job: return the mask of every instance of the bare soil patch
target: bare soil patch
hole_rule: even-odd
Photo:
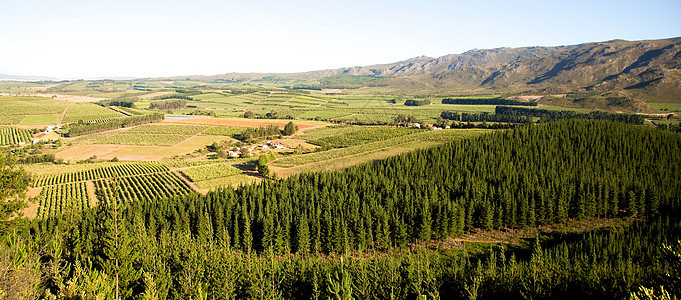
[[[48,98],[56,97],[54,99],[58,100],[76,102],[95,102],[103,100],[107,99],[106,98],[86,96],[87,95],[79,95],[57,94],[25,94],[28,96],[49,97]]]
[[[32,202],[28,202],[28,207],[24,208],[23,211],[24,216],[30,219],[33,219],[37,217],[37,213],[39,208],[39,203],[38,201],[34,201]],[[28,199],[33,198],[39,196],[43,188],[44,187],[39,187],[35,188],[29,188],[26,195]]]

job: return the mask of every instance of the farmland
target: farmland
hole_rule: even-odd
[[[86,182],[75,182],[73,183],[49,186],[44,188],[39,196],[38,195],[39,207],[37,217],[44,218],[53,214],[64,214],[68,212],[78,212],[84,209],[91,207],[92,203],[89,194]]]
[[[238,169],[228,164],[215,164],[211,165],[201,166],[182,169],[179,171],[192,182],[197,182],[232,176],[233,175],[241,174],[242,172]]]
[[[74,123],[83,122],[87,123],[94,122],[99,122],[112,119],[125,117],[124,115],[113,110],[89,103],[76,103],[69,106],[62,121],[64,123]]]
[[[209,128],[204,126],[182,125],[142,125],[112,135],[108,135],[98,139],[95,143],[102,144],[115,144],[132,145],[155,146],[173,146]]]
[[[588,226],[629,226],[642,216],[654,216],[669,200],[678,183],[649,164],[656,160],[675,173],[674,151],[649,152],[657,158],[645,160],[635,147],[673,149],[673,131],[678,121],[667,114],[654,115],[656,124],[667,124],[667,131],[652,128],[651,124],[626,127],[627,120],[642,120],[641,116],[603,113],[580,107],[564,108],[548,102],[533,110],[498,95],[414,97],[382,91],[378,88],[342,91],[333,94],[282,89],[278,87],[198,86],[190,81],[126,84],[119,82],[61,83],[50,88],[52,92],[66,93],[56,97],[7,97],[3,122],[12,125],[0,127],[1,146],[26,160],[22,167],[32,175],[30,194],[36,201],[23,211],[34,220],[36,230],[50,231],[61,223],[86,232],[111,223],[111,204],[123,211],[117,215],[126,228],[154,241],[173,235],[194,249],[214,249],[227,256],[244,255],[242,260],[272,266],[262,257],[329,257],[346,254],[354,267],[367,262],[359,257],[381,257],[405,265],[433,263],[405,249],[420,249],[451,258],[461,251],[486,256],[490,247],[507,247],[528,251],[530,242],[512,234],[522,231],[528,240],[548,226],[563,228],[578,221]],[[611,164],[615,159],[607,154],[626,149],[625,164],[642,178],[626,176]],[[506,114],[529,115],[523,122],[548,124],[515,125],[499,119]],[[270,127],[265,135],[242,139],[241,134]],[[19,146],[18,142],[30,140],[37,128],[40,144]],[[291,135],[279,134],[290,121],[299,129]],[[46,135],[46,125],[72,123]],[[467,272],[478,270],[464,260],[455,263]],[[572,151],[555,146],[559,143],[589,159],[575,161]],[[436,278],[464,285],[473,279]],[[556,121],[559,119],[609,119],[620,123],[581,120]],[[661,188],[649,184],[652,178],[664,178]],[[367,275],[359,268],[353,270],[353,280]],[[97,104],[74,101],[95,101],[99,96],[111,99]],[[586,151],[581,136],[595,147]],[[627,135],[627,139],[613,137],[602,132]],[[555,168],[573,168],[559,174],[552,173]],[[320,258],[319,264],[329,264],[334,259]],[[526,265],[511,273],[523,274]],[[518,252],[522,264],[526,253]],[[59,143],[51,140],[62,133]],[[106,106],[112,103],[133,107]],[[518,104],[509,107],[490,104]]]
[[[9,145],[18,144],[22,142],[27,143],[32,140],[33,134],[29,131],[25,129],[12,127],[0,126],[0,145]]]
[[[96,193],[103,203],[110,203],[115,200],[123,202],[128,202],[152,199],[171,198],[177,196],[189,194],[193,191],[189,185],[175,174],[170,172],[164,172],[151,174],[100,180],[95,181]]]

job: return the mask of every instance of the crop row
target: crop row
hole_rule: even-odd
[[[86,182],[79,182],[73,183],[49,186],[44,188],[39,196],[39,206],[37,214],[37,218],[43,218],[56,213],[60,214],[68,212],[77,212],[85,208],[90,207],[91,200],[88,191]]]
[[[208,135],[213,135],[230,136],[242,134],[245,130],[245,128],[241,127],[233,127],[215,126],[217,127],[212,127],[209,129],[203,132],[203,134]]]
[[[27,142],[31,141],[32,137],[31,132],[25,129],[12,127],[0,127],[0,145],[18,144],[21,142]]]
[[[133,134],[162,134],[185,135],[194,135],[199,133],[207,129],[207,126],[191,125],[167,125],[151,124],[149,125],[137,126],[126,131],[126,133]]]
[[[50,114],[61,114],[67,106],[66,102],[59,101],[43,97],[16,97],[0,97],[0,114],[5,115],[27,115]]]
[[[88,123],[109,121],[109,120],[123,117],[123,115],[112,110],[101,106],[89,103],[77,103],[71,105],[67,111],[62,122],[65,123],[77,123],[82,120],[84,122]]]
[[[94,181],[98,199],[104,203],[109,203],[115,198],[122,202],[168,198],[175,196],[184,195],[193,192],[192,188],[185,182],[175,174],[170,172],[152,174]],[[114,194],[119,194],[115,197]]]
[[[196,182],[208,180],[240,174],[241,172],[240,170],[228,164],[218,164],[195,167],[179,170],[183,175],[193,182]]]
[[[34,186],[44,186],[60,184],[83,181],[96,180],[102,179],[146,174],[169,171],[168,167],[160,164],[152,163],[139,163],[137,164],[123,164],[75,172],[56,175],[42,176],[37,178]]]
[[[186,135],[156,134],[144,134],[128,133],[128,132],[107,136],[97,139],[95,143],[100,144],[114,144],[129,145],[152,146],[173,146],[187,139],[192,136]]]
[[[397,137],[411,134],[419,132],[418,130],[403,128],[379,127],[367,127],[361,128],[355,131],[351,134],[344,134],[325,137],[308,141],[309,143],[323,147],[336,148],[340,148],[354,146],[372,142],[385,140]]]

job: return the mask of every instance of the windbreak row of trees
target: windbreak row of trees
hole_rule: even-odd
[[[159,101],[151,102],[150,105],[150,109],[167,110],[184,108],[186,106],[187,100],[183,99],[179,99],[175,100]]]
[[[71,137],[94,133],[120,128],[145,124],[149,123],[158,122],[164,119],[164,115],[161,113],[150,113],[152,114],[138,115],[121,118],[111,119],[105,121],[79,124],[71,124],[66,128],[62,130],[62,134],[66,137]]]
[[[532,117],[517,115],[501,114],[479,113],[468,113],[462,112],[462,113],[447,111],[443,111],[440,116],[441,118],[450,120],[454,121],[465,122],[495,122],[518,123],[529,123],[533,122]]]
[[[97,104],[101,106],[116,106],[121,107],[134,108],[134,103],[140,99],[137,97],[121,97],[123,98],[108,99],[99,101],[95,104]]]
[[[600,111],[594,111],[587,113],[581,113],[573,111],[555,110],[537,109],[517,107],[498,106],[494,109],[496,114],[517,116],[534,117],[539,117],[544,122],[568,119],[584,119],[607,120],[637,125],[644,124],[645,119],[642,115],[623,113],[612,113]]]
[[[442,103],[445,104],[473,105],[503,105],[526,106],[537,106],[537,102],[533,101],[524,101],[507,99],[503,99],[500,97],[495,98],[446,98],[442,99]]]
[[[411,100],[406,100],[404,104],[406,106],[421,106],[430,105],[431,103],[430,99],[425,99],[419,100],[409,99]]]
[[[270,136],[281,135],[289,136],[295,133],[299,128],[291,122],[290,122],[285,125],[283,130],[274,125],[261,126],[257,128],[248,128],[239,134],[234,135],[234,138],[238,139],[242,141],[247,141],[258,138]]]

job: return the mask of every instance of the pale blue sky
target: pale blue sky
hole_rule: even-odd
[[[203,74],[208,75],[232,72],[295,72],[393,62],[421,55],[436,57],[481,48],[565,45],[616,39],[638,40],[667,38],[681,36],[681,1],[549,1],[429,1],[211,1],[205,0],[183,1],[72,1],[0,0],[0,73],[76,78],[116,76],[148,77]]]

